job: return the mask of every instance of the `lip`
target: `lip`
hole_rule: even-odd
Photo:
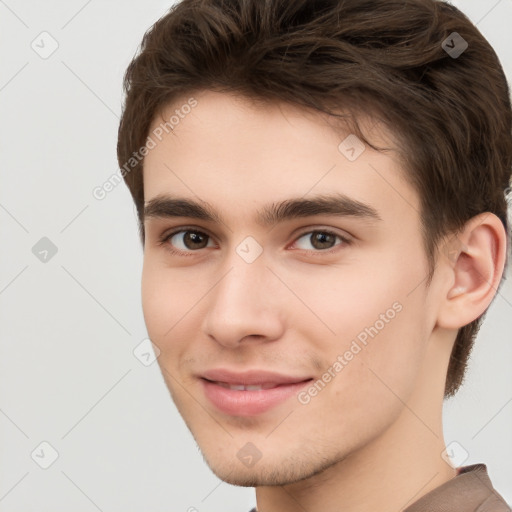
[[[254,416],[265,412],[283,403],[311,381],[312,377],[291,376],[262,370],[250,370],[242,372],[235,372],[224,369],[215,369],[202,373],[200,378],[205,396],[217,409],[226,414],[233,416]],[[226,385],[257,386],[263,386],[262,390],[247,390],[229,389]]]

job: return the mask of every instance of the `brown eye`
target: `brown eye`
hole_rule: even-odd
[[[317,249],[325,249],[330,248],[334,246],[336,241],[336,237],[331,234],[320,232],[314,232],[310,237],[311,245]]]
[[[202,249],[209,246],[214,245],[209,243],[211,241],[209,236],[204,233],[198,231],[182,230],[171,235],[168,239],[172,246],[181,251],[186,251]]]
[[[349,242],[339,235],[326,231],[321,231],[319,230],[306,233],[299,237],[295,243],[295,246],[300,249],[320,251],[330,249],[341,243],[347,243]]]

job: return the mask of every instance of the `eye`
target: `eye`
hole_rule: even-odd
[[[202,232],[194,230],[180,230],[167,235],[162,242],[171,245],[171,248],[183,252],[188,252],[209,247],[215,246],[210,236]]]
[[[316,230],[304,234],[295,241],[294,245],[297,249],[320,251],[330,249],[342,243],[347,245],[351,242],[342,236],[329,231],[321,230]]]

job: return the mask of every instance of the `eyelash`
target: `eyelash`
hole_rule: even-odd
[[[192,227],[187,227],[185,226],[165,234],[159,238],[158,244],[162,246],[172,254],[187,257],[196,255],[194,254],[200,251],[198,250],[181,251],[173,248],[168,242],[174,236],[179,233],[194,232],[212,238],[209,234]],[[319,233],[331,235],[339,239],[341,243],[336,245],[331,248],[322,250],[301,250],[309,253],[322,254],[329,254],[338,250],[340,245],[343,246],[348,246],[352,244],[352,240],[328,229],[321,229],[314,229],[300,233],[295,239],[293,243],[296,243],[299,239],[308,234]]]

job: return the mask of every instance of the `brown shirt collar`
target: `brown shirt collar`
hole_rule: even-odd
[[[426,494],[404,510],[403,512],[511,512],[511,508],[507,504],[502,497],[494,488],[489,478],[485,464],[476,464],[457,468],[457,476]]]

